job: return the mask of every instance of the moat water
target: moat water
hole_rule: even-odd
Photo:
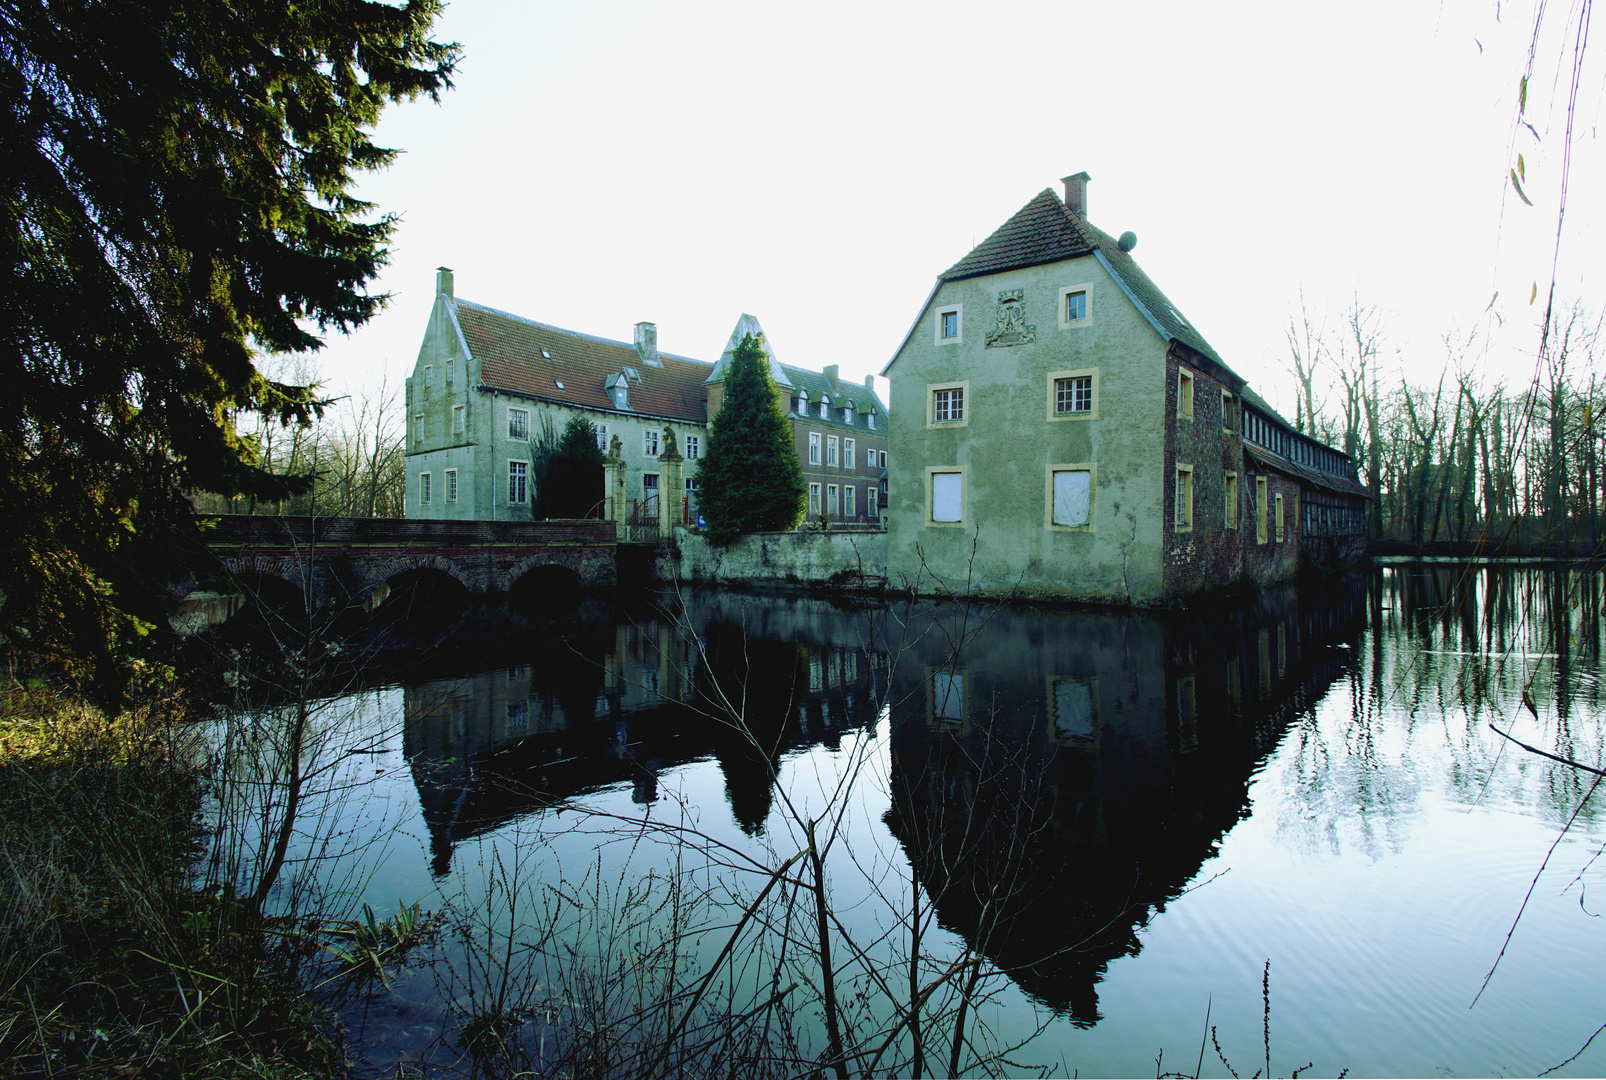
[[[852,1039],[896,1025],[915,982],[942,985],[925,1000],[926,1072],[944,1075],[960,989],[969,975],[962,1062],[1006,1075],[1146,1076],[1269,1072],[1327,1075],[1606,1075],[1606,1019],[1606,799],[1594,775],[1515,744],[1595,767],[1606,765],[1601,573],[1400,564],[1320,585],[1172,616],[905,603],[868,607],[739,595],[664,596],[622,612],[602,603],[462,647],[448,635],[402,683],[315,701],[301,769],[308,780],[278,904],[314,894],[439,914],[438,931],[381,982],[341,999],[348,1046],[366,1075],[517,1071],[475,1037],[489,1030],[536,1064],[591,1023],[637,1024],[646,1040],[653,997],[722,963],[703,1004],[788,1028],[798,1062],[823,1051],[818,965],[798,953],[817,941],[814,902],[785,887],[759,899],[771,871],[808,847],[808,821],[825,853],[836,987]],[[908,1027],[883,1061],[910,1070]],[[259,711],[245,730],[268,731],[287,711]],[[254,820],[248,792],[218,814]],[[749,909],[737,949],[719,951]]]

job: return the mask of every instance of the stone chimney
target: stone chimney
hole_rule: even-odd
[[[441,266],[437,268],[437,295],[446,297],[450,299],[454,297],[454,279],[453,272],[449,267]]]
[[[1065,193],[1064,201],[1067,208],[1085,217],[1087,213],[1087,185],[1090,179],[1089,174],[1084,171],[1062,178]]]
[[[875,377],[873,373],[865,377],[864,383],[866,387],[874,391],[875,385]]]
[[[639,358],[644,365],[662,368],[662,364],[658,351],[656,336],[656,326],[654,322],[643,321],[634,325],[634,344]]]
[[[833,364],[824,367],[823,373],[833,393],[839,391],[839,365]]]

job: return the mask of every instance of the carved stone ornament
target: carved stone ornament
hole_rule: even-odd
[[[663,431],[664,446],[660,456],[660,460],[675,461],[684,460],[678,448],[677,435],[671,426],[666,425]]]
[[[986,335],[985,348],[1006,347],[1036,342],[1035,325],[1026,325],[1022,289],[1000,291],[996,315],[997,323],[995,329]]]
[[[609,457],[616,460],[622,460],[622,439],[619,434],[615,434],[610,438],[609,449]]]

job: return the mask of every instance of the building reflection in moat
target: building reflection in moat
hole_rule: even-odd
[[[638,804],[658,799],[657,777],[664,768],[712,756],[720,762],[733,817],[750,834],[762,831],[772,803],[775,768],[783,752],[812,745],[834,746],[842,733],[872,722],[886,679],[876,656],[862,646],[864,621],[816,601],[764,604],[741,597],[694,603],[686,609],[618,622],[601,614],[575,618],[558,633],[531,642],[524,665],[419,683],[404,688],[405,748],[431,838],[433,872],[448,873],[455,844],[562,799],[627,781]],[[732,705],[746,718],[751,737],[727,721]]]
[[[1365,584],[1355,578],[1319,591],[1276,590],[1245,604],[1188,616],[996,610],[938,616],[954,624],[946,634],[928,634],[896,665],[892,686],[892,807],[887,816],[941,922],[1037,998],[1084,1027],[1099,1020],[1096,986],[1110,960],[1139,951],[1139,933],[1153,915],[1188,887],[1229,829],[1248,813],[1248,783],[1295,716],[1312,706],[1353,662],[1365,621]],[[955,657],[943,642],[959,639],[959,618],[987,622]]]

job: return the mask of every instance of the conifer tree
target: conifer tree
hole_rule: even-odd
[[[796,526],[805,512],[806,488],[789,421],[778,397],[761,336],[746,334],[733,353],[725,381],[723,403],[712,424],[707,451],[699,471],[699,506],[708,523],[712,541],[726,545],[743,533],[758,531],[784,531]]]
[[[310,478],[281,476],[261,466],[233,418],[252,411],[285,423],[306,423],[321,407],[314,389],[263,378],[254,356],[316,350],[324,332],[361,326],[386,300],[365,290],[384,262],[393,220],[349,194],[356,173],[386,166],[395,152],[374,145],[368,135],[386,104],[449,88],[457,49],[429,38],[440,0],[325,0],[312,4],[240,3],[229,0],[32,0],[0,9],[0,263],[0,516],[9,539],[0,544],[0,634],[104,681],[118,669],[119,645],[165,615],[166,586],[184,573],[173,557],[201,550],[187,492],[276,500],[305,489]]]
[[[583,415],[575,415],[567,422],[537,479],[535,518],[582,518],[592,514],[603,497],[604,477],[604,454],[598,446],[595,425]]]

